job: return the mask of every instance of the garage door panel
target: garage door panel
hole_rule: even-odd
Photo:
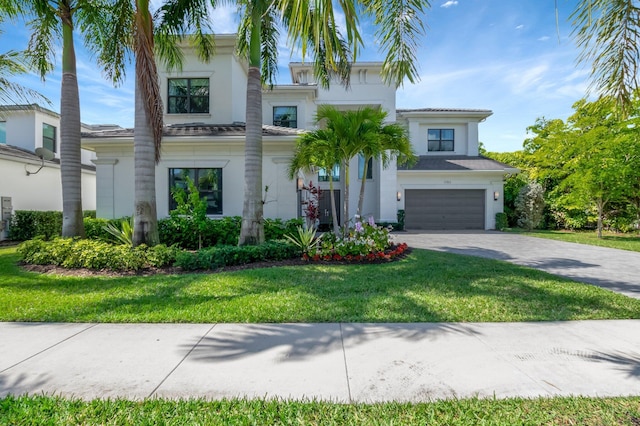
[[[405,190],[405,228],[410,229],[441,230],[484,229],[485,217],[485,190],[431,190],[423,189],[421,190]]]

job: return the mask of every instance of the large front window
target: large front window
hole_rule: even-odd
[[[178,79],[168,79],[168,112],[174,114],[201,113],[209,113],[209,78],[178,78]]]
[[[297,128],[297,106],[277,106],[273,108],[273,125],[278,126],[284,127]]]
[[[428,151],[454,151],[454,129],[428,129]]]
[[[42,132],[43,136],[42,141],[42,146],[52,152],[57,152],[56,135],[56,127],[45,123],[43,123],[43,127]]]
[[[186,178],[190,178],[194,183],[199,192],[201,198],[206,200],[207,204],[207,214],[222,214],[222,168],[171,168],[169,171],[169,184],[170,194],[169,211],[177,209],[177,204],[171,195],[172,190],[177,187],[183,189],[188,193],[190,189]]]
[[[318,181],[321,182],[328,182],[329,180],[329,175],[325,169],[320,169],[318,175]],[[338,165],[333,166],[332,181],[336,182],[340,180],[340,166]]]

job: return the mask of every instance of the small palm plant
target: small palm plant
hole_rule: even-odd
[[[284,235],[285,238],[301,249],[303,255],[307,255],[311,252],[316,250],[318,246],[321,236],[316,237],[316,229],[312,227],[306,228],[306,229],[298,225],[297,230],[297,234],[288,234]]]
[[[112,222],[104,226],[103,229],[111,235],[115,240],[121,244],[126,245],[133,246],[133,216],[129,219],[122,219],[118,225]]]

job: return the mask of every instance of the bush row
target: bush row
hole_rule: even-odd
[[[205,248],[195,252],[185,251],[180,251],[177,255],[175,265],[185,270],[212,269],[228,266],[240,265],[262,261],[277,260],[283,260],[300,257],[301,253],[300,249],[291,243],[280,241],[269,241],[261,245],[255,246],[245,246],[239,247],[230,245]]]
[[[159,242],[168,246],[176,245],[185,249],[195,250],[199,248],[200,237],[204,248],[219,245],[235,245],[238,241],[241,225],[241,217],[237,216],[218,219],[207,219],[202,230],[197,229],[197,223],[186,217],[175,216],[158,220]],[[62,226],[62,213],[58,211],[15,211],[12,218],[9,238],[16,241],[24,241],[39,237],[48,240],[61,236]],[[119,226],[122,219],[95,219],[95,211],[86,211],[84,215],[84,225],[86,238],[107,241],[113,241],[112,236],[104,229],[109,223]],[[296,232],[297,227],[303,225],[303,219],[293,219],[285,221],[278,219],[265,219],[265,237],[266,241],[283,239],[285,234]]]
[[[174,263],[178,249],[174,247],[168,247],[164,245],[149,247],[142,245],[134,248],[126,245],[116,245],[98,240],[62,238],[58,237],[50,241],[35,239],[23,242],[18,248],[24,262],[32,264],[61,266],[67,268],[85,268],[95,270],[130,271],[135,271],[146,268],[167,266]]]
[[[117,245],[100,240],[61,238],[57,237],[52,240],[33,239],[22,243],[18,249],[24,263],[43,265],[54,265],[66,268],[85,268],[94,270],[133,271],[155,267],[176,266],[186,270],[211,269],[266,260],[280,260],[298,257],[302,254],[299,249],[290,243],[278,241],[271,241],[259,246],[222,246],[209,248],[194,252],[184,251],[174,246],[159,245],[152,247],[142,245],[134,248],[126,245]]]

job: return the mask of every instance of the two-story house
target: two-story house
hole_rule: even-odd
[[[35,104],[29,105],[0,105],[0,201],[2,202],[3,216],[0,222],[0,239],[5,238],[8,218],[13,210],[62,210],[62,189],[60,171],[59,135],[60,121],[59,114]],[[82,164],[82,204],[84,209],[91,210],[96,208],[95,196],[96,178],[95,167],[91,160],[96,157],[92,151],[82,150],[81,158]],[[82,131],[94,130],[91,126],[83,125]]]
[[[494,227],[496,213],[502,211],[502,180],[505,173],[514,171],[509,167],[478,156],[478,124],[492,113],[485,110],[396,110],[396,89],[382,82],[380,75],[382,63],[360,62],[353,64],[350,88],[346,89],[336,83],[326,90],[315,83],[311,64],[293,63],[289,65],[292,83],[265,89],[263,96],[263,159],[264,217],[288,219],[301,216],[301,198],[296,181],[288,177],[287,170],[296,141],[302,131],[316,127],[314,118],[318,105],[330,104],[344,110],[367,106],[380,107],[386,111],[390,122],[399,121],[407,126],[412,143],[421,160],[412,169],[400,168],[393,162],[384,169],[379,161],[373,161],[368,173],[363,214],[379,221],[397,221],[398,210],[405,209],[407,227],[414,229],[489,229]],[[212,218],[242,214],[243,192],[247,65],[234,54],[235,35],[225,35],[216,37],[216,56],[208,63],[202,63],[190,48],[185,47],[185,61],[181,72],[161,72],[160,79],[165,125],[162,146],[162,159],[156,168],[157,214],[164,218],[175,207],[170,188],[183,185],[187,175],[198,183],[200,194],[207,197],[209,214]],[[83,147],[95,151],[97,172],[97,213],[99,217],[113,218],[131,215],[134,202],[133,129],[118,129],[83,133]],[[327,171],[319,170],[299,175],[306,182],[312,181],[328,192]],[[333,172],[338,203],[342,200],[344,182],[337,167]],[[320,201],[321,222],[330,222],[328,196]],[[357,194],[362,173],[353,173],[350,184],[351,192]],[[351,170],[361,170],[363,159],[355,157],[350,165]],[[350,198],[350,213],[355,214],[358,197]]]

